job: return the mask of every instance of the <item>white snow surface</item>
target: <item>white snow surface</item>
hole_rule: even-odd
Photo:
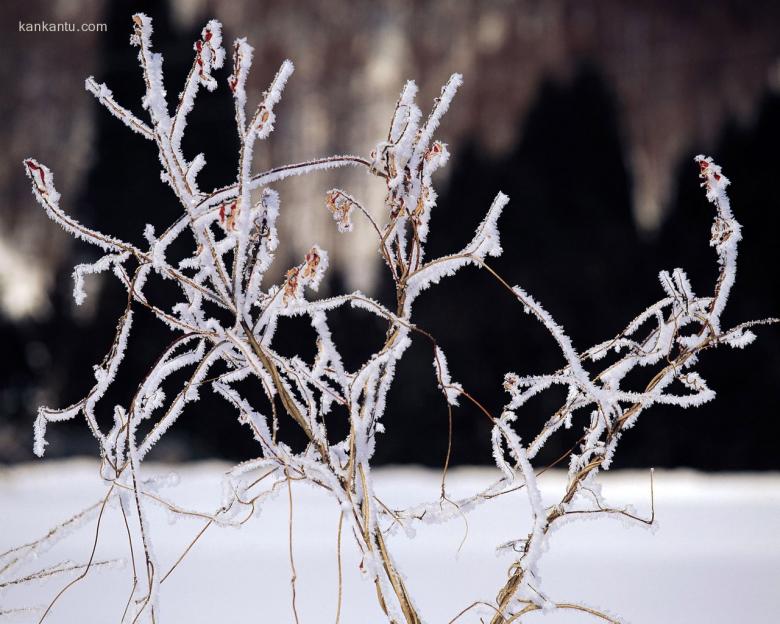
[[[777,623],[780,606],[780,474],[701,474],[689,471],[655,471],[656,531],[608,518],[569,523],[554,532],[538,566],[549,600],[593,606],[632,623]],[[158,622],[292,622],[287,491],[283,487],[276,498],[266,501],[260,514],[239,529],[211,526],[161,587]],[[511,556],[494,554],[496,545],[525,536],[530,529],[527,494],[522,490],[501,497],[469,513],[467,526],[459,516],[445,525],[417,524],[415,538],[399,530],[387,540],[425,622],[445,624],[476,599],[492,601],[505,579]],[[44,535],[51,526],[99,500],[106,492],[93,460],[69,460],[0,468],[0,552]],[[339,509],[332,499],[311,485],[293,484],[293,550],[297,572],[296,603],[301,624],[335,622],[337,599],[336,539]],[[63,595],[45,622],[119,622],[132,585],[130,562],[123,566],[93,570]],[[165,497],[191,509],[215,510],[221,500],[221,479],[229,465],[213,462],[177,465],[144,464],[144,477],[178,473],[180,484],[160,491]],[[439,498],[441,472],[419,468],[398,467],[372,470],[377,494],[389,507],[399,508]],[[378,607],[373,584],[361,578],[359,555],[352,535],[345,531],[343,538],[343,600],[341,623],[386,622]],[[166,510],[147,508],[158,564],[167,571],[203,526],[205,521],[181,519],[171,525]],[[600,475],[605,499],[612,505],[633,505],[642,517],[650,511],[649,472],[619,471]],[[67,561],[86,562],[96,533],[94,519],[17,573],[20,577],[44,565]],[[0,589],[0,613],[26,606],[45,606],[71,577],[62,576],[24,586]],[[119,508],[111,507],[104,514],[95,561],[127,556],[126,535]],[[496,469],[462,468],[449,471],[448,494],[454,499],[486,486],[499,475]],[[544,504],[553,504],[565,485],[565,472],[550,472],[538,479]],[[593,622],[597,619],[579,612],[530,613],[522,622]],[[2,621],[37,622],[40,612],[0,617]],[[479,622],[478,612],[472,611],[457,622]]]

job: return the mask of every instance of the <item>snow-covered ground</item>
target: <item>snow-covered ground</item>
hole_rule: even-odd
[[[609,519],[577,522],[555,532],[542,563],[542,586],[553,601],[582,603],[607,610],[632,623],[777,623],[780,616],[780,475],[709,475],[675,471],[655,473],[656,532]],[[266,504],[260,515],[239,530],[211,527],[162,586],[161,607],[162,622],[292,622],[286,489]],[[468,515],[468,531],[462,518],[443,526],[420,526],[413,539],[399,531],[388,540],[426,622],[447,623],[464,607],[477,599],[492,599],[503,582],[510,559],[495,556],[495,545],[526,534],[529,516],[523,491],[502,497]],[[50,526],[98,500],[104,491],[93,462],[49,462],[0,470],[0,551],[43,535]],[[335,622],[337,595],[336,544],[338,509],[323,493],[303,484],[294,486],[293,549],[297,571],[297,608],[301,624]],[[45,621],[88,624],[119,621],[131,587],[130,565],[93,571],[64,595]],[[164,495],[184,505],[213,511],[221,498],[220,481],[226,465],[206,463],[177,466],[146,465],[146,474],[177,471],[182,481]],[[377,490],[384,503],[394,507],[438,498],[440,473],[416,468],[395,468],[374,471]],[[358,555],[350,533],[343,534],[344,591],[341,623],[382,622],[372,584],[360,578]],[[159,566],[167,570],[203,526],[203,520],[180,520],[171,525],[163,510],[150,512]],[[620,472],[603,475],[604,495],[612,504],[633,504],[640,513],[649,513],[649,477],[647,472]],[[68,579],[60,577],[33,585],[0,589],[0,612],[24,605],[45,605]],[[96,560],[127,556],[125,527],[117,509],[108,509],[103,520]],[[94,521],[54,547],[39,564],[86,560],[94,537]],[[452,470],[447,485],[454,496],[466,494],[496,477],[493,469]],[[587,615],[558,612],[529,615],[524,622],[595,622]],[[547,503],[563,486],[563,474],[554,472],[539,479]],[[13,615],[14,621],[36,622],[41,613]],[[457,621],[479,622],[475,613]]]

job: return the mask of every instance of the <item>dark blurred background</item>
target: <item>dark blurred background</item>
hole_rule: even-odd
[[[244,34],[257,51],[250,86],[257,95],[285,57],[297,68],[279,108],[276,132],[257,151],[257,169],[333,153],[367,153],[384,134],[403,80],[413,78],[421,85],[420,103],[426,108],[452,71],[463,72],[465,83],[438,133],[454,156],[437,183],[440,195],[428,248],[431,257],[462,248],[499,189],[512,197],[500,223],[505,254],[493,264],[512,283],[520,284],[545,305],[582,349],[614,335],[636,314],[663,295],[656,276],[660,270],[685,267],[698,294],[711,293],[716,273],[714,254],[708,244],[712,210],[703,197],[692,157],[701,152],[712,154],[732,181],[732,203],[744,230],[738,280],[724,318],[726,323],[780,315],[780,290],[777,236],[780,216],[780,3],[767,1],[652,2],[454,0],[447,2],[309,0],[305,2],[174,0],[163,2],[88,0],[32,0],[2,4],[0,134],[0,463],[31,460],[33,416],[39,404],[62,406],[81,397],[92,385],[92,368],[108,349],[125,294],[113,278],[90,280],[88,301],[78,309],[72,301],[72,265],[97,258],[94,250],[67,237],[35,204],[20,162],[31,155],[53,168],[64,208],[85,223],[140,243],[145,222],[163,227],[180,211],[168,188],[160,183],[155,148],[104,111],[82,87],[88,74],[108,83],[118,101],[139,114],[143,84],[129,39],[131,13],[144,10],[154,18],[156,48],[164,54],[169,100],[174,101],[192,60],[192,42],[210,16],[223,21],[226,46]],[[779,328],[767,326],[747,350],[707,352],[699,368],[719,397],[695,411],[661,406],[648,410],[621,443],[615,466],[686,466],[709,470],[780,470],[777,382],[780,371]],[[552,371],[563,363],[553,342],[483,271],[466,270],[419,298],[416,322],[436,335],[449,358],[452,375],[494,412],[504,403],[503,374]],[[323,203],[324,192],[335,185],[346,188],[379,216],[383,191],[364,173],[336,172],[280,183],[286,255],[277,260],[281,272],[316,240],[330,251],[333,262],[327,292],[356,287],[386,299],[389,286],[364,224],[349,235],[338,235]],[[377,452],[378,462],[441,465],[447,448],[447,411],[435,386],[429,344],[414,344],[398,370]],[[248,458],[257,450],[230,410],[207,389],[155,449],[157,459]],[[225,69],[219,73],[220,89],[199,96],[183,147],[189,157],[202,150],[209,161],[200,179],[201,189],[228,183],[235,177],[237,143]],[[101,418],[110,421],[113,403],[127,402],[139,377],[166,343],[167,331],[139,310],[130,351],[116,384],[102,405]],[[490,463],[489,422],[466,405],[454,411],[454,463]],[[347,312],[333,318],[334,334],[349,364],[358,362],[368,342],[381,340],[383,326],[364,315]],[[95,453],[95,444],[81,420],[49,427],[48,457]],[[560,403],[562,396],[551,391],[521,410],[518,428],[528,438]],[[106,33],[20,33],[18,23],[41,22],[106,23]],[[289,323],[280,328],[280,350],[312,353],[312,335],[304,324]],[[565,434],[549,442],[544,460],[556,458],[575,441]]]

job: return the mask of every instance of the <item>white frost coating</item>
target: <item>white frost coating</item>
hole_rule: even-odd
[[[436,372],[439,387],[442,391],[450,405],[458,406],[458,398],[463,391],[462,385],[452,381],[449,371],[446,356],[437,344],[435,348],[434,363],[434,368]]]
[[[475,236],[471,243],[460,253],[470,255],[483,260],[488,255],[496,257],[501,256],[502,250],[500,243],[500,237],[497,225],[498,220],[504,208],[509,203],[509,197],[503,193],[499,192],[493,202],[486,216],[478,228]]]
[[[419,122],[419,118],[415,120],[413,110],[415,98],[418,92],[418,87],[414,81],[410,80],[405,83],[396,106],[396,112],[391,124],[390,137],[390,143],[397,143],[405,136],[410,136],[414,134],[414,131],[408,133],[409,127],[408,123],[411,121],[411,127],[415,130]]]
[[[247,42],[245,38],[239,38],[234,42],[233,53],[233,71],[228,80],[228,84],[234,96],[238,124],[240,128],[246,128],[246,103],[247,99],[246,90],[246,81],[251,67],[254,49]]]
[[[94,417],[93,410],[94,406],[102,397],[114,379],[118,368],[124,356],[127,346],[133,316],[132,311],[128,311],[121,319],[113,346],[107,360],[105,367],[94,366],[95,378],[97,382],[84,399],[66,409],[54,410],[44,407],[39,408],[34,427],[34,453],[39,457],[43,456],[46,443],[45,435],[48,422],[58,422],[74,418],[79,412],[83,412],[93,434],[99,442],[101,454],[105,454],[106,440]]]
[[[368,460],[374,454],[376,434],[384,430],[381,420],[397,363],[410,344],[411,324],[358,292],[315,302],[306,301],[306,288],[316,290],[328,265],[328,253],[314,244],[301,263],[290,270],[281,284],[263,287],[263,276],[272,263],[279,243],[276,221],[279,214],[278,194],[263,187],[259,201],[252,206],[251,192],[279,179],[336,167],[368,165],[367,160],[347,155],[290,165],[252,176],[253,143],[273,130],[276,106],[294,66],[288,61],[283,64],[252,117],[246,122],[246,82],[253,52],[244,39],[234,45],[234,69],[228,83],[235,97],[241,148],[236,184],[206,194],[200,191],[196,180],[206,161],[199,153],[188,163],[181,151],[181,143],[198,89],[216,87],[211,70],[222,65],[221,28],[215,20],[208,23],[195,46],[195,59],[172,117],[167,107],[161,56],[151,49],[152,20],[138,13],[131,43],[137,46],[148,89],[142,102],[152,121],[149,127],[116,103],[107,87],[88,80],[87,87],[105,107],[136,131],[156,141],[163,170],[161,179],[173,188],[185,214],[159,236],[150,225],[143,230],[148,252],[80,226],[60,211],[50,172],[33,160],[25,162],[37,197],[57,222],[109,252],[95,263],[76,267],[76,298],[82,299],[84,275],[112,268],[136,302],[143,304],[181,336],[169,346],[141,384],[129,408],[115,406],[113,426],[106,440],[97,428],[94,407],[112,380],[125,349],[131,312],[106,365],[95,369],[96,387],[82,402],[66,410],[42,412],[36,424],[37,448],[42,453],[46,422],[73,417],[82,410],[124,485],[122,504],[128,514],[137,503],[147,562],[156,567],[138,482],[148,489],[154,485],[140,476],[140,464],[148,452],[178,417],[186,403],[199,399],[198,387],[219,360],[229,369],[212,380],[212,387],[239,409],[239,420],[248,424],[267,458],[252,467],[281,466],[327,486],[342,506],[355,512],[350,516],[364,547],[373,553],[365,562],[379,582],[391,617],[402,618],[408,596],[395,595],[402,575],[385,569],[393,560],[377,554],[378,510],[374,507]],[[430,141],[461,79],[455,75],[446,86],[424,126],[420,128],[421,113],[413,102],[417,87],[410,81],[400,99],[384,156],[396,166],[391,182],[399,204],[418,212],[403,215],[395,236],[401,241],[415,228],[417,240],[424,242],[436,196],[430,182],[431,173],[445,164],[449,155],[443,143]],[[394,332],[388,342],[352,374],[346,370],[328,325],[328,312],[345,305],[362,308],[387,321]],[[298,357],[283,358],[271,348],[279,316],[308,315],[317,334],[318,352],[312,364]],[[348,406],[354,427],[354,450],[340,443],[331,450],[322,418],[337,403]],[[176,281],[183,297],[169,312],[155,307],[142,291],[151,272]],[[286,412],[305,423],[313,445],[298,455],[276,439],[277,420]],[[229,385],[246,380],[253,375],[275,406],[272,425]],[[239,522],[247,484],[237,471],[233,476],[237,493],[217,512],[217,524]],[[329,460],[352,452],[362,474],[350,493],[332,470]],[[164,253],[189,227],[198,249],[171,268]],[[435,369],[448,402],[456,405],[461,386],[452,382],[443,353],[436,348]],[[343,191],[332,207],[340,230],[350,230],[356,200]],[[168,404],[162,385],[175,371],[195,366],[188,383]],[[151,577],[149,602],[137,591],[133,605],[143,617],[158,610],[159,578]],[[232,328],[209,316],[202,307],[207,300],[235,314],[235,324]],[[142,441],[135,440],[139,423],[166,409]],[[489,231],[477,253],[489,253],[496,243]],[[401,181],[409,167],[420,169],[408,187]],[[424,254],[421,246],[407,256],[418,268]],[[368,526],[359,526],[364,512],[354,506],[368,501]],[[140,265],[131,271],[122,264],[132,256]],[[121,475],[129,465],[134,479]]]
[[[523,580],[526,585],[533,577],[534,581],[539,581],[538,568],[538,563],[546,547],[545,540],[545,530],[547,526],[547,517],[534,471],[526,455],[525,451],[521,445],[516,445],[516,458],[522,472],[525,482],[525,487],[533,517],[533,527],[529,539],[529,546],[521,563],[525,573]]]
[[[196,196],[199,194],[196,178],[205,165],[206,163],[205,157],[203,153],[198,153],[194,159],[190,162],[185,176],[185,180],[188,186]]]
[[[471,264],[480,265],[486,255],[499,256],[502,252],[497,226],[497,222],[503,209],[510,199],[505,194],[499,193],[494,200],[486,216],[478,228],[472,241],[458,253],[450,256],[445,256],[429,262],[410,276],[407,282],[408,289],[406,306],[408,314],[415,298],[424,290],[437,283],[444,277],[453,275],[462,267]]]
[[[249,425],[253,432],[255,438],[261,445],[265,456],[271,456],[279,453],[279,449],[275,448],[272,441],[273,437],[268,425],[266,417],[254,410],[249,402],[244,399],[239,393],[227,384],[219,382],[214,382],[213,387],[216,392],[222,396],[237,408],[241,414],[239,421]]]
[[[516,415],[507,409],[495,423],[492,434],[494,457],[499,468],[503,471],[510,482],[515,478],[514,469],[506,462],[501,446],[501,438],[505,440],[510,453],[519,467],[524,479],[524,486],[529,500],[532,517],[532,530],[527,539],[527,545],[519,562],[523,572],[522,582],[515,590],[515,594],[524,598],[528,597],[536,603],[540,597],[532,592],[528,592],[528,583],[532,580],[539,582],[537,564],[545,548],[545,531],[548,523],[546,513],[534,471],[519,438],[512,429],[510,423],[516,419]]]
[[[233,81],[228,84],[235,85],[234,96],[236,100],[236,118],[241,142],[238,172],[238,189],[236,201],[229,207],[229,215],[225,211],[224,205],[220,209],[220,219],[229,234],[235,236],[234,264],[232,290],[236,308],[246,313],[254,302],[254,298],[247,298],[243,285],[243,277],[251,245],[252,228],[257,229],[260,224],[253,222],[253,214],[258,211],[250,209],[252,182],[251,170],[255,139],[265,139],[273,129],[274,119],[274,106],[278,103],[287,80],[294,70],[293,64],[288,60],[284,61],[246,128],[243,107],[245,96],[242,91],[240,64],[249,62],[244,55],[249,53],[239,42],[235,48]],[[250,273],[249,287],[253,286],[253,277]],[[262,239],[262,231],[258,236]]]
[[[143,107],[148,110],[152,118],[155,129],[168,137],[171,121],[166,101],[166,93],[163,82],[162,55],[151,52],[151,36],[153,31],[151,18],[142,13],[133,15],[133,20],[135,25],[134,34],[131,38],[131,44],[140,48],[138,58],[144,70],[147,84],[146,94],[142,101]]]
[[[26,172],[32,183],[33,194],[45,210],[48,216],[75,237],[98,246],[106,251],[122,253],[127,251],[131,253],[137,251],[133,246],[117,239],[86,227],[82,225],[77,221],[64,213],[60,208],[59,203],[60,195],[54,186],[54,177],[51,171],[44,165],[33,159],[26,159],[24,163]]]
[[[173,344],[163,355],[150,372],[136,395],[136,399],[133,406],[134,412],[138,413],[141,420],[148,418],[152,410],[160,406],[153,401],[148,401],[152,396],[159,398],[158,391],[163,382],[172,374],[185,367],[195,365],[203,359],[205,347],[205,342],[201,339],[195,348],[175,356],[173,354],[181,347],[187,343],[198,338],[194,335],[184,335]]]
[[[211,75],[211,70],[221,68],[223,64],[225,56],[225,51],[222,44],[221,22],[211,19],[203,29],[201,33],[201,40],[194,44],[194,49],[197,53],[195,63],[195,67],[201,85],[212,91],[217,88],[217,82]]]
[[[187,403],[198,399],[198,388],[205,378],[209,370],[220,357],[227,344],[220,343],[201,359],[194,373],[186,383],[184,387],[177,395],[169,407],[166,413],[156,424],[138,448],[138,461],[142,460],[160,438],[177,419]]]
[[[546,611],[555,607],[540,585],[537,567],[551,529],[577,516],[630,518],[630,509],[609,509],[599,493],[598,472],[608,469],[622,434],[652,405],[699,406],[715,395],[695,369],[699,353],[721,344],[741,349],[756,338],[750,329],[771,319],[720,330],[720,317],[735,279],[739,229],[725,192],[728,181],[711,159],[697,157],[708,198],[717,208],[711,239],[721,271],[711,297],[696,296],[683,269],[659,272],[664,297],[636,317],[620,334],[580,352],[550,314],[519,286],[511,290],[526,313],[534,314],[557,343],[565,360],[559,370],[506,375],[503,384],[510,398],[498,419],[451,377],[447,360],[430,329],[416,326],[412,318],[413,301],[423,290],[472,263],[506,284],[484,261],[502,252],[497,223],[509,199],[499,192],[470,243],[457,253],[427,260],[425,246],[437,198],[431,175],[449,161],[447,145],[433,136],[462,79],[456,74],[447,82],[425,122],[415,100],[417,86],[409,80],[403,87],[388,131],[369,158],[347,155],[284,165],[252,174],[255,143],[273,130],[276,107],[294,66],[286,60],[247,122],[247,83],[253,50],[243,38],[233,45],[233,72],[227,81],[234,98],[240,148],[235,182],[220,188],[201,192],[196,179],[206,165],[202,152],[187,162],[180,147],[199,87],[216,88],[212,71],[224,61],[219,22],[209,21],[195,45],[195,58],[172,118],[167,106],[161,56],[151,49],[152,20],[140,13],[134,17],[134,37],[147,88],[142,103],[151,121],[142,121],[116,102],[108,87],[89,79],[85,86],[116,118],[157,145],[163,183],[168,184],[181,204],[181,216],[159,234],[148,224],[143,232],[146,250],[82,226],[61,210],[51,171],[33,159],[23,161],[33,192],[50,217],[74,235],[102,248],[105,253],[98,261],[75,267],[74,298],[83,300],[85,275],[111,269],[128,292],[128,304],[107,357],[94,369],[96,384],[81,401],[62,410],[40,409],[34,425],[35,453],[43,455],[47,424],[83,416],[101,446],[101,476],[112,488],[147,563],[139,567],[139,582],[130,602],[130,616],[159,619],[160,576],[145,509],[149,503],[162,506],[172,519],[191,513],[219,526],[240,526],[292,479],[317,485],[331,493],[360,549],[367,578],[375,580],[391,621],[421,620],[404,577],[383,545],[384,533],[401,527],[411,538],[416,522],[439,523],[459,518],[500,495],[524,486],[532,508],[528,537],[507,542],[517,554],[509,583],[499,594],[500,608],[507,615],[532,602]],[[385,508],[373,491],[370,460],[391,415],[386,402],[398,364],[414,338],[421,336],[434,346],[434,376],[449,406],[456,406],[461,395],[475,403],[492,422],[493,458],[504,476],[480,491],[452,501],[442,481],[440,497],[402,510]],[[325,198],[340,231],[350,231],[353,217],[366,218],[379,236],[377,245],[395,286],[395,312],[357,291],[311,301],[327,268],[328,254],[316,245],[275,284],[265,277],[281,248],[277,223],[280,213],[279,195],[267,186],[285,178],[345,166],[362,166],[388,189],[381,218],[366,210],[348,192],[333,188]],[[224,495],[214,511],[181,510],[154,493],[162,483],[142,476],[141,462],[189,404],[197,401],[204,383],[236,408],[238,421],[250,429],[261,456],[235,466],[224,478]],[[177,334],[142,379],[128,405],[113,405],[113,424],[106,434],[99,428],[97,406],[112,383],[127,348],[133,312],[140,304]],[[561,428],[583,427],[569,461],[569,482],[560,502],[545,509],[530,461]],[[333,313],[348,306],[368,312],[386,326],[385,339],[351,371],[347,369],[329,323]],[[532,397],[554,386],[566,388],[566,400],[525,448],[513,426],[517,412]],[[308,318],[315,334],[314,357],[284,356],[273,344],[282,317]],[[152,274],[176,285],[170,310],[143,292]],[[277,436],[288,427],[299,427],[308,440],[304,448],[293,450]],[[166,261],[166,250],[179,248],[184,239],[193,246],[173,267]],[[269,401],[263,415],[249,399],[251,385]],[[182,389],[170,388],[172,374],[187,369],[190,374]],[[350,430],[346,439],[332,440],[333,430]],[[138,427],[148,420],[148,433],[138,441]],[[626,380],[645,378],[645,386],[633,387]],[[348,331],[362,332],[357,322]]]
[[[252,176],[249,189],[255,190],[285,179],[349,166],[354,167],[365,165],[364,159],[351,155],[343,155],[301,162],[272,169]],[[196,219],[196,225],[203,226],[205,221],[212,221],[217,217],[221,206],[235,199],[238,194],[238,184],[233,184],[213,191],[207,197],[196,203],[193,211]]]
[[[544,308],[519,286],[516,286],[512,289],[518,298],[545,327],[558,344],[563,354],[572,375],[578,386],[587,390],[607,411],[611,410],[613,403],[608,395],[599,388],[593,384],[588,373],[582,366],[580,359],[569,338],[561,327]]]
[[[311,320],[311,324],[317,333],[318,337],[318,351],[313,372],[315,378],[329,373],[328,368],[344,392],[348,384],[347,374],[344,368],[341,357],[333,341],[331,333],[327,323],[327,318],[324,312],[320,310],[314,310],[310,312]]]
[[[222,47],[221,24],[216,20],[210,20],[201,33],[201,38],[196,41],[193,47],[196,53],[192,67],[186,81],[184,89],[179,96],[179,101],[171,127],[170,138],[171,146],[179,161],[184,164],[185,160],[181,152],[181,142],[187,123],[187,117],[193,108],[199,85],[212,92],[217,87],[217,83],[210,73],[212,69],[221,67],[224,60],[225,52]]]
[[[415,151],[410,163],[410,168],[413,169],[418,165],[428,147],[432,138],[433,134],[438,127],[442,118],[447,111],[458,89],[462,84],[462,74],[454,73],[450,78],[443,88],[430,115],[423,126],[418,141],[418,146]]]
[[[69,517],[52,528],[39,539],[3,553],[0,557],[2,561],[2,572],[0,572],[0,580],[7,581],[10,574],[18,568],[40,559],[55,546],[62,541],[73,535],[80,529],[93,521],[99,513],[101,505],[97,503],[90,506]],[[108,506],[115,501],[116,496],[112,494],[107,501]],[[4,593],[7,587],[0,590],[0,594]]]
[[[711,158],[700,155],[695,159],[699,164],[707,199],[716,206],[717,216],[712,228],[711,246],[715,247],[718,255],[718,260],[722,272],[712,305],[710,320],[714,330],[718,332],[720,328],[720,317],[723,311],[736,278],[737,262],[737,248],[741,238],[741,225],[734,219],[726,189],[730,182],[726,176],[722,174],[720,166],[714,164]]]
[[[682,307],[686,307],[694,303],[696,298],[693,291],[687,276],[682,269],[678,268],[673,271],[671,275],[667,271],[663,270],[659,273],[659,279],[662,286],[672,300]]]
[[[119,119],[132,130],[140,134],[150,140],[154,140],[154,133],[147,125],[132,114],[131,112],[117,104],[113,98],[111,90],[103,83],[98,84],[91,75],[85,82],[85,86],[86,90],[93,94],[102,105],[112,114]]]
[[[274,126],[275,118],[274,107],[280,100],[283,91],[287,81],[294,71],[294,64],[289,60],[285,60],[277,73],[268,90],[265,92],[263,100],[259,106],[254,118],[252,127],[247,130],[255,133],[258,139],[266,139],[272,131]]]
[[[115,262],[120,264],[126,260],[129,256],[129,252],[125,252],[118,254],[108,254],[103,256],[97,262],[76,265],[73,272],[74,286],[73,296],[77,305],[81,305],[87,296],[84,290],[84,276],[88,274],[98,274],[110,269]]]
[[[738,329],[727,332],[720,341],[734,348],[743,348],[753,343],[757,337],[754,333],[747,329]]]
[[[718,210],[713,226],[711,243],[717,250],[720,272],[713,297],[697,297],[683,269],[660,272],[659,279],[667,296],[640,314],[613,340],[605,341],[578,354],[563,331],[543,308],[518,286],[513,290],[525,308],[539,319],[558,343],[566,359],[566,367],[553,374],[519,376],[510,372],[505,379],[505,387],[511,398],[506,410],[518,409],[531,397],[553,385],[566,385],[569,389],[565,405],[548,421],[529,447],[524,459],[534,456],[561,426],[571,426],[574,412],[590,407],[590,418],[578,450],[570,459],[570,503],[565,501],[543,518],[539,511],[539,500],[530,501],[535,510],[533,528],[526,540],[515,581],[520,581],[512,591],[513,595],[538,603],[543,593],[521,592],[543,548],[550,519],[556,524],[581,517],[593,518],[603,515],[635,522],[630,510],[609,509],[598,495],[598,484],[595,480],[599,470],[608,469],[623,432],[633,426],[643,411],[655,404],[695,407],[713,399],[715,394],[693,368],[697,362],[699,351],[718,344],[741,348],[756,338],[746,324],[725,332],[720,331],[720,316],[735,278],[737,246],[741,236],[739,224],[735,221],[725,191],[728,181],[711,159],[697,157],[708,198]],[[506,417],[507,411],[493,428],[493,448],[497,466],[511,479],[514,471],[504,456],[501,446],[504,441],[511,452],[519,446],[519,441],[509,428],[514,415]],[[649,367],[654,365],[662,368],[641,391],[622,388],[629,373],[637,367]],[[594,361],[606,358],[613,351],[617,359],[597,375],[591,376],[581,364],[587,360]],[[591,507],[582,507],[580,494],[588,492],[592,495]],[[677,380],[688,393],[678,395],[669,390]],[[642,337],[638,332],[655,321],[655,326],[650,327]],[[578,511],[589,512],[582,516],[569,515]]]

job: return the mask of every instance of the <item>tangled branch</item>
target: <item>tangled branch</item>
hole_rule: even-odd
[[[10,580],[10,574],[67,533],[66,528],[101,515],[107,503],[117,501],[125,521],[134,579],[122,621],[158,620],[160,587],[210,526],[243,525],[275,491],[287,486],[292,524],[291,480],[306,481],[328,492],[339,507],[339,579],[342,525],[354,536],[364,575],[375,584],[380,605],[389,622],[415,624],[421,621],[415,601],[385,542],[387,531],[419,522],[444,523],[513,490],[525,489],[532,509],[528,535],[498,547],[514,555],[508,578],[493,602],[483,601],[464,608],[453,621],[476,608],[489,607],[492,624],[515,622],[538,609],[575,609],[614,622],[594,609],[548,598],[539,580],[538,565],[552,530],[583,515],[610,514],[652,524],[630,510],[611,507],[601,496],[597,475],[609,467],[621,438],[647,408],[658,404],[695,407],[715,397],[695,367],[701,352],[721,345],[742,348],[754,341],[751,322],[723,330],[720,319],[735,280],[740,227],[732,213],[726,191],[728,180],[711,158],[697,157],[706,194],[715,209],[711,240],[720,270],[712,294],[696,296],[682,268],[658,275],[665,296],[639,315],[616,337],[579,352],[555,319],[523,287],[510,285],[487,262],[502,253],[497,221],[509,199],[499,192],[471,241],[459,251],[432,260],[425,257],[430,217],[437,198],[431,175],[449,160],[447,145],[433,138],[462,81],[457,73],[448,79],[426,119],[415,101],[417,86],[410,80],[402,89],[387,134],[368,157],[334,156],[253,173],[253,153],[274,129],[277,105],[294,66],[286,60],[254,109],[248,110],[246,85],[254,51],[244,38],[232,47],[232,72],[227,81],[233,96],[240,149],[235,183],[204,193],[196,181],[206,162],[202,153],[188,161],[180,147],[198,91],[218,87],[213,73],[225,60],[220,23],[211,20],[195,43],[193,62],[173,113],[168,108],[163,78],[163,58],[153,50],[151,18],[133,15],[133,36],[146,87],[143,104],[149,118],[145,122],[115,101],[109,88],[89,77],[85,86],[112,115],[156,145],[164,179],[181,205],[181,217],[158,236],[151,224],[144,229],[145,249],[78,223],[61,208],[51,170],[32,158],[24,163],[34,194],[49,216],[69,233],[103,250],[100,260],[74,268],[76,303],[84,302],[84,276],[111,270],[127,291],[127,304],[108,354],[94,372],[95,384],[82,400],[64,409],[40,408],[35,423],[35,453],[44,455],[47,425],[83,416],[96,439],[107,496],[37,541],[0,554],[0,588],[47,576],[78,573],[43,612],[42,621],[66,589],[104,562],[90,562],[40,570]],[[387,395],[398,363],[415,337],[430,343],[436,380],[450,415],[462,400],[474,404],[491,423],[494,459],[503,476],[485,489],[455,501],[446,492],[447,455],[440,499],[397,511],[384,505],[375,493],[370,469],[378,434],[384,430]],[[522,375],[507,373],[503,384],[510,398],[501,413],[495,415],[451,376],[445,355],[433,335],[412,322],[414,305],[419,294],[470,264],[482,270],[544,326],[564,359],[559,371]],[[358,291],[320,299],[313,297],[328,267],[328,252],[316,245],[274,285],[266,276],[279,250],[279,196],[269,185],[288,177],[343,166],[364,167],[386,190],[383,216],[375,221],[357,198],[340,189],[329,190],[324,201],[341,233],[351,232],[353,213],[371,221],[380,254],[395,284],[394,311]],[[189,405],[197,402],[204,384],[221,396],[258,443],[258,457],[235,466],[225,475],[225,498],[208,511],[185,509],[158,494],[154,480],[143,476],[143,460]],[[130,403],[113,407],[113,427],[101,428],[96,412],[128,350],[134,312],[139,306],[148,309],[176,335],[141,380]],[[329,314],[347,306],[368,311],[388,324],[384,344],[353,370],[347,370],[329,328]],[[532,461],[551,436],[580,422],[583,434],[569,454],[568,486],[554,506],[543,502]],[[154,532],[144,513],[148,505],[162,506],[174,515],[202,518],[206,524],[166,573],[155,557]],[[553,386],[566,387],[567,399],[526,445],[512,424],[526,401]],[[317,352],[313,361],[281,355],[274,347],[274,334],[280,318],[306,316],[315,332]],[[179,302],[165,308],[144,292],[148,278],[155,273],[176,284]],[[307,447],[296,453],[278,437],[276,422],[285,417],[307,437]],[[173,264],[165,251],[188,231],[195,243],[188,257]],[[264,413],[241,393],[245,383],[258,384],[272,412]],[[191,371],[185,386],[171,398],[162,388],[171,374]],[[328,416],[344,419],[350,433],[335,441],[325,425]],[[647,371],[644,388],[634,389],[625,381],[633,370]],[[289,545],[295,610],[295,563]],[[152,424],[144,436],[138,428],[146,420]],[[589,370],[603,360],[609,361],[598,373]],[[139,573],[135,550],[144,553]]]

